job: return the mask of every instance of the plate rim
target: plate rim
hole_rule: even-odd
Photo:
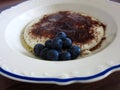
[[[52,78],[47,77],[47,78],[34,77],[30,76],[32,77],[26,76],[18,75],[8,71],[0,67],[0,70],[1,74],[5,75],[6,76],[7,74],[8,77],[19,81],[19,80],[24,81],[32,82],[37,83],[44,83],[42,82],[51,83],[55,83],[59,85],[63,85],[64,83],[64,85],[71,84],[74,82],[77,82],[86,83],[87,80],[87,83],[94,82],[94,79],[98,79],[98,80],[102,79],[106,77],[113,72],[115,71],[119,71],[120,69],[120,64],[117,65],[111,66],[111,67],[106,69],[101,72],[98,73],[94,75],[83,77],[78,77],[64,78],[58,78],[50,77]],[[108,75],[106,75],[107,73]]]

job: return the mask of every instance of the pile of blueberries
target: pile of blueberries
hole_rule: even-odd
[[[76,46],[77,45],[72,45],[72,41],[71,39],[67,37],[66,33],[62,32],[59,32],[56,36],[55,38],[47,40],[45,43],[45,45],[40,44],[36,44],[34,47],[34,54],[39,57],[46,60],[57,61],[61,61],[75,59],[79,56],[81,51],[80,47]]]

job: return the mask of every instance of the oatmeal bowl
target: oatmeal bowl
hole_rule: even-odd
[[[1,74],[13,79],[22,81],[26,82],[39,83],[52,83],[62,85],[70,84],[75,82],[86,83],[95,81],[100,80],[104,78],[114,71],[120,70],[120,58],[119,54],[120,52],[119,47],[120,41],[119,37],[120,31],[119,33],[120,28],[119,23],[120,25],[120,18],[119,16],[120,12],[118,11],[119,5],[115,3],[108,1],[103,1],[91,0],[91,3],[87,0],[58,0],[60,1],[52,0],[48,1],[40,0],[30,0],[22,3],[18,5],[4,11],[0,15],[0,20],[3,20],[0,23],[1,26],[0,31],[1,45],[0,50],[1,48],[0,55],[0,72]],[[110,11],[113,10],[113,12]]]

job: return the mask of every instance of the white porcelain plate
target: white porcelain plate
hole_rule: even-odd
[[[120,16],[120,5],[119,3],[115,3],[107,0],[30,0],[22,3],[18,5],[4,11],[0,14],[0,74],[16,80],[35,83],[53,83],[62,85],[69,84],[77,82],[81,82],[84,83],[96,81],[104,78],[109,75],[112,71],[120,70]],[[21,42],[21,38],[20,37],[23,30],[26,25],[31,21],[38,17],[42,17],[43,15],[53,13],[59,11],[67,11],[72,11],[76,12],[85,13],[98,19],[102,22],[106,24],[107,28],[106,29],[106,39],[99,50],[98,50],[92,53],[94,54],[84,58],[79,58],[75,60],[65,61],[47,61],[39,59],[38,59],[24,48]]]

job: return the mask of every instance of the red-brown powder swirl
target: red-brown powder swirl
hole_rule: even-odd
[[[94,37],[93,26],[103,26],[104,29],[105,27],[105,25],[98,21],[94,20],[89,16],[82,15],[78,13],[73,13],[69,11],[61,11],[53,14],[47,15],[46,15],[37,23],[33,25],[34,29],[30,32],[31,34],[37,37],[41,37],[39,38],[43,37],[41,36],[51,38],[55,37],[55,35],[59,32],[65,32],[68,36],[69,37],[70,37],[75,44],[75,42],[78,43],[84,43],[88,42],[92,39],[96,37]]]

